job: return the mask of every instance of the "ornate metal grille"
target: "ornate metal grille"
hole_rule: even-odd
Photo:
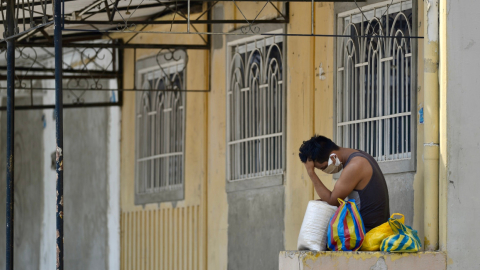
[[[64,108],[69,108],[99,106],[121,106],[121,94],[118,90],[122,84],[123,61],[117,61],[122,58],[121,50],[113,48],[67,48],[63,50],[63,100]],[[54,108],[54,104],[50,103],[50,99],[46,97],[43,101],[34,97],[45,97],[55,90],[55,66],[53,49],[49,48],[25,47],[17,47],[15,53],[15,85],[16,95],[22,95],[31,99],[16,105],[16,109],[43,109]],[[2,52],[0,56],[0,96],[4,94],[6,87],[6,53]],[[100,44],[114,44],[114,42],[104,42]],[[6,108],[0,106],[0,111]]]
[[[284,153],[285,93],[283,80],[285,76],[283,66],[283,37],[277,36],[268,38],[260,37],[249,38],[230,43],[228,47],[229,54],[227,58],[228,71],[227,76],[228,83],[227,102],[227,133],[228,181],[235,181],[271,175],[282,174],[284,166]]]
[[[183,190],[184,176],[184,138],[185,106],[185,97],[183,93],[175,90],[185,89],[185,64],[183,59],[176,59],[172,56],[160,55],[156,56],[158,65],[140,72],[139,77],[141,81],[142,90],[148,90],[137,93],[137,194],[159,193],[165,195],[158,200],[181,199],[175,196],[168,195],[168,191]],[[161,63],[157,58],[161,57],[168,60]]]
[[[373,8],[363,13],[354,13],[339,15],[339,19],[343,24],[343,34],[352,36],[338,40],[337,107],[337,141],[340,145],[363,150],[369,153],[379,162],[412,159],[413,139],[412,102],[415,92],[414,65],[413,58],[415,53],[411,37],[412,33],[412,1],[403,1],[392,5]],[[376,36],[391,36],[380,38]]]

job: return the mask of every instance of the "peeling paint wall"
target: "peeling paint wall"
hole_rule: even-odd
[[[339,270],[347,269],[366,270],[393,270],[414,269],[437,270],[446,270],[446,254],[438,252],[402,253],[364,252],[325,252],[303,251],[284,251],[279,254],[279,258],[281,265],[280,270],[320,270],[324,269]]]

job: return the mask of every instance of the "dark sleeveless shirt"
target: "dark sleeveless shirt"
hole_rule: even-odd
[[[366,186],[361,190],[354,189],[347,199],[355,199],[357,207],[359,210],[364,223],[366,232],[388,221],[390,215],[388,190],[384,176],[378,164],[372,156],[365,152],[359,150],[359,152],[352,153],[343,166],[347,167],[352,158],[359,156],[368,160],[372,168],[372,175],[370,180]]]

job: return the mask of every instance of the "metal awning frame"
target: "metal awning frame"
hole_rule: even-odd
[[[107,15],[109,23],[97,21],[90,22],[85,19],[79,21],[75,18],[66,20],[65,15],[65,4],[75,0],[59,0],[53,1],[53,16],[48,14],[47,8],[49,4],[48,0],[27,0],[21,3],[14,0],[1,0],[0,4],[1,22],[4,26],[5,34],[0,43],[0,50],[6,50],[6,67],[0,67],[0,71],[6,69],[7,93],[6,113],[7,117],[7,171],[6,180],[7,184],[6,207],[6,270],[14,270],[14,115],[16,109],[47,109],[41,105],[27,107],[15,107],[15,71],[38,72],[37,68],[25,66],[15,67],[15,54],[16,48],[37,48],[54,47],[55,68],[41,71],[55,73],[49,79],[55,78],[55,105],[47,108],[54,108],[56,127],[56,244],[57,255],[56,270],[64,270],[63,169],[63,108],[75,107],[79,104],[63,105],[63,78],[85,76],[85,71],[63,70],[63,48],[106,48],[117,49],[122,55],[125,49],[134,49],[136,58],[136,49],[159,49],[210,50],[210,35],[231,35],[235,33],[214,33],[211,26],[215,24],[241,24],[241,35],[258,35],[256,24],[274,23],[283,24],[288,23],[288,2],[312,2],[312,34],[285,34],[301,36],[329,36],[327,35],[315,35],[313,31],[314,2],[327,2],[323,0],[307,0],[276,1],[274,2],[286,2],[284,13],[277,10],[281,15],[279,19],[267,20],[257,20],[261,12],[253,19],[248,19],[241,11],[244,20],[211,20],[212,8],[221,1],[207,0],[175,0],[175,10],[170,6],[171,2],[164,2],[156,0],[155,6],[163,6],[164,10],[149,17],[146,21],[142,21],[140,30],[136,31],[136,24],[140,25],[140,21],[129,20],[115,21],[115,16],[124,7],[119,7],[119,0],[99,0],[94,3],[104,3],[103,9]],[[131,43],[134,37],[143,33],[153,33],[148,31],[143,31],[147,26],[155,24],[187,24],[187,32],[176,33],[172,32],[154,32],[165,34],[198,34],[205,43],[191,45],[183,44],[143,44]],[[97,74],[93,76],[117,76],[119,94],[126,90],[139,91],[135,89],[123,89],[123,66],[119,65],[118,70]],[[196,20],[191,20],[191,3],[199,3],[203,5],[205,1],[207,8]],[[73,24],[87,25],[97,29],[84,31],[76,28],[74,35],[63,35],[63,31],[74,31],[64,26]],[[113,32],[134,33],[133,37],[125,42],[115,41],[109,34]],[[100,12],[91,11],[91,4],[76,13],[74,17],[86,14],[91,17]],[[163,21],[158,19],[171,12],[176,16],[182,17],[184,20],[177,20]],[[197,24],[207,24],[207,32],[201,32],[196,29]],[[187,5],[187,14],[177,7],[179,2]],[[105,37],[110,38],[110,43],[91,42]],[[101,106],[113,106],[109,104],[83,104],[82,107]],[[101,30],[97,25],[113,25],[108,30]],[[53,37],[45,30],[55,25]],[[329,2],[354,2],[355,0],[330,0]],[[264,0],[265,5],[272,4],[271,0]],[[38,6],[43,7],[41,12],[34,10]],[[230,0],[237,6],[239,0]],[[19,22],[23,27],[23,31],[19,31]],[[88,76],[92,77],[92,72],[87,71]],[[199,20],[206,14],[206,20]],[[123,27],[118,26],[118,22],[123,23]],[[37,77],[28,77],[24,78],[41,79]],[[35,35],[42,33],[41,38]],[[256,0],[240,0],[249,2]],[[363,3],[366,0],[356,0]],[[23,16],[19,16],[21,10]],[[115,106],[121,106],[121,102]]]
[[[200,1],[192,0],[193,3],[205,2],[205,7],[197,18],[190,20],[190,13],[184,14],[181,9],[171,7],[175,2],[159,2],[146,5],[147,8],[164,7],[162,11],[150,16],[146,21],[141,21],[142,25],[140,30],[135,33],[127,41],[112,39],[108,32],[104,33],[100,31],[77,31],[78,33],[62,36],[67,41],[62,43],[63,48],[108,48],[121,50],[122,55],[124,49],[135,49],[134,58],[136,63],[136,51],[143,49],[159,49],[159,53],[163,50],[210,50],[211,35],[199,34],[194,24],[207,24],[210,31],[212,24],[229,24],[234,23],[243,24],[247,23],[250,30],[256,23],[283,24],[288,22],[288,3],[283,13],[276,9],[280,15],[280,19],[260,20],[211,20],[211,14],[213,7],[223,1]],[[189,34],[196,34],[201,37],[203,43],[199,44],[147,44],[131,43],[135,37],[143,33],[143,29],[150,25],[158,25],[161,24],[191,24],[193,31]],[[41,19],[43,23],[36,19],[25,18],[24,24],[30,23],[33,27],[22,32],[11,35],[0,41],[0,48],[12,39],[16,40],[16,48],[50,48],[55,46],[53,38],[46,33],[45,29],[53,26],[53,19],[44,14]],[[127,89],[121,87],[123,79],[121,72],[105,72],[96,76],[92,76],[91,72],[68,69],[63,69],[64,79],[81,79],[85,77],[110,79],[116,77],[119,86],[118,90],[105,88],[99,89],[62,89],[62,91],[82,90],[89,91],[119,91],[119,101],[114,103],[104,102],[64,104],[64,108],[71,108],[117,106],[123,106],[123,91],[147,91],[149,90]],[[91,26],[97,24],[108,24],[116,27],[121,23],[128,22],[113,21],[116,11],[125,10],[126,7],[117,8],[118,1],[112,2],[114,11],[107,12],[110,21],[85,21],[90,17],[106,10],[107,5],[94,12],[90,11],[84,12],[88,15],[80,21],[73,22],[65,19],[66,14],[64,13],[65,3],[74,0],[61,0],[62,14],[62,31],[68,31],[65,26],[73,23]],[[54,75],[41,75],[24,74],[15,78],[22,80],[44,80],[53,79]],[[33,93],[30,105],[15,106],[15,110],[46,109],[51,109],[54,105],[39,105],[33,104]],[[28,73],[40,71],[30,66],[17,66],[15,71],[24,71]],[[173,13],[184,20],[157,20],[161,17]],[[30,87],[26,88],[16,87],[17,90],[35,91],[52,90],[44,88]],[[186,92],[210,92],[210,87],[206,90],[175,90]],[[98,40],[104,40],[106,36],[112,42],[94,42]],[[0,74],[0,81],[6,80],[8,76]],[[44,0],[38,2],[34,0],[33,5],[40,5]],[[140,21],[130,21],[130,25],[140,23]],[[42,33],[42,37],[32,37],[38,33]],[[6,110],[7,106],[1,106],[0,111]],[[41,71],[56,71],[42,68]],[[0,67],[0,72],[8,68]],[[268,0],[264,7],[272,2]],[[191,1],[182,1],[187,3]]]

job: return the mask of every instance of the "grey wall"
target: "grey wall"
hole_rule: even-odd
[[[41,226],[43,219],[43,129],[42,114],[37,111],[16,111],[15,116],[14,183],[15,187],[14,200],[14,259],[15,269],[39,269],[40,257]],[[6,112],[1,112],[0,143],[0,252],[0,269],[5,269],[6,227],[6,135]],[[17,98],[15,103],[20,104],[25,102],[21,98]]]
[[[414,190],[413,186],[414,178],[415,173],[400,173],[398,174],[391,174],[385,175],[389,193],[389,198],[390,210],[391,214],[395,213],[399,213],[404,214],[405,218],[405,224],[411,226],[413,225],[414,209]]]
[[[447,132],[448,170],[447,174],[448,184],[448,195],[447,248],[449,261],[448,269],[480,269],[480,263],[478,256],[480,249],[480,234],[476,231],[475,224],[480,224],[480,199],[479,195],[480,185],[480,126],[479,122],[480,110],[480,93],[479,89],[480,79],[478,72],[480,65],[480,37],[478,33],[479,22],[478,11],[480,7],[480,1],[465,1],[453,0],[447,2],[447,54],[448,60],[447,105]]]
[[[228,270],[278,270],[278,253],[284,249],[284,186],[277,186],[266,188],[233,192],[227,194],[229,207],[228,214]]]
[[[79,269],[100,270],[107,269],[107,186],[107,165],[108,153],[107,149],[108,143],[107,135],[108,121],[108,108],[89,108],[85,109],[69,109],[64,111],[64,165],[65,175],[64,191],[65,233],[65,268],[72,270]]]
[[[64,198],[65,268],[75,270],[101,270],[108,269],[108,231],[107,226],[108,192],[107,188],[108,174],[108,132],[109,108],[88,108],[86,109],[65,109],[64,114]],[[51,197],[45,198],[44,188],[44,162],[50,164],[51,160],[44,160],[45,152],[52,153],[55,148],[44,149],[43,127],[42,114],[45,113],[45,117],[52,117],[53,110],[16,111],[15,118],[15,269],[40,269],[41,261],[41,240],[50,242],[42,259],[48,261],[48,269],[55,269],[55,252],[54,239],[42,239],[42,226],[56,227],[54,216],[44,215],[44,205],[55,208],[55,185],[47,185],[52,188]],[[6,147],[6,113],[1,111],[0,144],[0,228],[0,270],[5,268],[5,223],[6,165],[5,159]],[[47,129],[55,129],[55,124],[46,125]],[[22,99],[17,99],[17,104],[26,103]],[[54,145],[55,139],[54,134],[51,139]],[[55,178],[45,180],[55,182]]]

